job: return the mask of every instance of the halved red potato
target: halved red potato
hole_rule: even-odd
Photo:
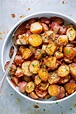
[[[30,27],[30,31],[35,34],[40,34],[41,33],[43,29],[41,23],[39,22],[36,22],[32,23]]]
[[[20,92],[25,93],[26,89],[26,86],[27,82],[23,81],[18,84],[19,90]]]
[[[25,33],[26,34],[18,35],[18,38],[16,40],[16,45],[26,45],[30,42],[28,42],[28,37],[29,35]]]
[[[75,54],[75,50],[71,47],[64,47],[64,56],[70,60],[72,60],[74,58]]]
[[[29,48],[34,55],[36,51],[36,48],[30,45],[29,44]]]
[[[55,34],[57,34],[60,28],[60,25],[56,22],[52,22],[50,25],[51,30],[54,31]]]
[[[44,50],[40,49],[37,49],[35,53],[35,59],[39,59],[38,60],[45,56],[45,54],[46,54]]]
[[[30,81],[32,82],[28,82],[26,85],[26,89],[25,89],[27,93],[30,93],[34,90],[35,86],[34,82]]]
[[[46,24],[50,24],[50,19],[46,17],[41,17],[40,20],[41,22]]]
[[[22,77],[23,75],[23,73],[22,68],[18,67],[17,68],[15,74],[16,77]]]
[[[32,47],[37,47],[41,45],[42,43],[42,39],[40,35],[36,34],[31,34],[33,35],[30,35],[28,40],[29,40],[30,45],[34,46]]]
[[[38,97],[42,98],[46,96],[47,95],[47,91],[43,91],[38,89],[40,88],[36,87],[35,91]]]
[[[39,84],[39,89],[45,91],[43,90],[47,90],[49,86],[49,83],[47,81],[46,83],[42,82]]]
[[[74,83],[68,83],[64,85],[65,91],[69,94],[75,93],[73,92],[76,91],[76,84]]]
[[[7,61],[4,66],[4,70],[6,70],[7,69],[10,62],[11,61]]]
[[[43,68],[40,68],[38,72],[38,75],[41,79],[42,80],[46,82],[48,79],[49,75],[47,70]]]
[[[25,74],[22,78],[23,81],[28,82],[32,81],[32,77],[30,76],[25,76]]]
[[[60,86],[56,85],[57,84],[53,84],[49,86],[48,89],[48,93],[52,96],[57,96],[60,92]]]
[[[35,92],[31,92],[30,95],[30,97],[34,99],[38,99],[39,98],[36,94]]]
[[[54,55],[57,59],[60,59],[64,57],[63,53],[58,51],[56,51]]]
[[[16,55],[14,59],[14,62],[17,63],[15,64],[20,66],[23,61],[22,57],[20,56],[22,55]]]
[[[47,30],[49,31],[46,31],[43,33],[41,35],[43,42],[44,43],[46,44],[50,42],[49,41],[53,39],[54,37],[55,39],[55,33],[51,30]]]
[[[35,84],[38,85],[40,84],[42,80],[41,79],[38,75],[36,75],[34,81]]]
[[[50,84],[54,84],[58,82],[60,78],[56,72],[50,72],[49,75],[48,81]]]
[[[59,35],[66,35],[67,27],[63,25],[64,26],[60,26],[59,32],[58,30]]]
[[[67,59],[69,58],[64,57],[65,64],[66,63],[72,63],[72,60]]]
[[[56,65],[56,60],[57,62],[56,57],[49,57],[47,60],[46,58],[45,65],[51,69],[54,69]]]
[[[48,31],[49,29],[48,25],[44,23],[41,23],[42,27],[43,27],[43,31]]]
[[[76,63],[73,63],[69,65],[70,71],[71,74],[74,79],[76,80]]]
[[[46,49],[46,53],[51,56],[52,55],[53,55],[56,50],[57,47],[55,43],[54,42],[50,42],[47,46]]]
[[[59,99],[61,99],[65,97],[65,91],[64,87],[60,86],[60,92],[56,97]]]
[[[20,81],[19,78],[18,78],[13,75],[12,74],[11,79],[15,85],[16,87]]]
[[[23,46],[20,46],[19,51],[23,59],[27,59],[31,57],[32,53],[30,49]]]
[[[58,68],[57,73],[60,77],[65,77],[69,75],[70,71],[70,70],[68,65],[62,65]]]
[[[61,76],[58,82],[58,84],[64,84],[68,82],[70,82],[68,81],[72,78],[71,77],[69,74],[68,76],[62,77]]]
[[[74,28],[74,25],[73,24],[69,24],[65,26],[68,28]]]
[[[31,62],[30,61],[26,61],[22,63],[22,70],[24,75],[28,76],[32,76],[32,74],[29,70],[29,66]]]
[[[16,64],[14,63],[12,63],[11,67],[10,65],[9,73],[10,75],[14,75],[17,68]]]
[[[64,46],[68,43],[68,39],[67,35],[60,35],[57,40],[57,44],[60,46]]]
[[[40,62],[38,60],[34,60],[30,63],[29,68],[30,72],[34,73],[32,74],[37,74],[40,68]]]
[[[74,28],[70,27],[72,28],[68,28],[66,34],[69,39],[69,41],[73,41],[74,40],[76,36],[76,32]]]
[[[64,20],[62,18],[58,17],[54,17],[56,16],[52,17],[51,16],[51,21],[56,22],[60,25],[63,25],[64,24]]]

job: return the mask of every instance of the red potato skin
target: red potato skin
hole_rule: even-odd
[[[60,92],[56,97],[59,99],[61,99],[65,97],[65,91],[64,87],[61,86],[60,88]]]
[[[60,28],[58,32],[60,35],[66,35],[67,28],[65,27],[67,26],[62,25],[64,26],[60,26]]]
[[[20,65],[23,61],[22,57],[20,56],[22,55],[16,55],[14,61],[16,64],[16,65]]]
[[[27,82],[23,81],[18,84],[19,90],[23,93],[25,93],[25,90]]]
[[[13,45],[10,49],[9,56],[11,58],[14,52],[14,48]]]
[[[56,22],[52,22],[50,25],[51,30],[56,31],[57,30],[58,31],[60,27],[60,25]]]
[[[51,22],[56,22],[60,25],[63,25],[64,24],[64,20],[62,18],[58,17],[54,17],[56,16],[52,17],[51,18]]]
[[[47,25],[50,24],[50,19],[46,17],[42,17],[40,20],[41,22],[47,24]]]

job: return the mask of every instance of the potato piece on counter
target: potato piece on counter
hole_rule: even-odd
[[[30,72],[34,73],[32,74],[37,74],[40,68],[40,64],[38,60],[34,60],[30,63],[29,68]]]
[[[58,68],[57,72],[60,77],[64,77],[69,75],[70,71],[69,66],[67,65],[62,65]]]
[[[24,75],[28,76],[32,76],[32,74],[29,70],[29,66],[31,62],[30,61],[26,61],[22,63],[22,70]]]
[[[41,68],[38,73],[38,75],[42,80],[46,82],[48,79],[49,75],[47,70],[43,68]]]
[[[28,40],[29,40],[30,45],[34,46],[32,47],[37,47],[41,45],[42,43],[42,39],[40,35],[36,34],[31,34],[33,35],[30,35]]]
[[[34,89],[35,87],[34,82],[30,81],[32,82],[28,82],[26,85],[26,91],[27,93],[31,93]]]
[[[76,32],[74,28],[70,27],[72,28],[68,28],[66,34],[69,39],[69,41],[73,41],[74,40],[76,36]]]
[[[41,33],[43,29],[41,24],[39,22],[36,22],[32,23],[30,27],[30,31],[35,34],[40,34]]]

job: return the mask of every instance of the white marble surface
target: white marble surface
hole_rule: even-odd
[[[75,11],[76,13],[76,0],[0,0],[0,48],[1,46],[2,47],[4,40],[8,32],[11,28],[17,22],[22,18],[27,15],[37,12],[44,11],[52,11],[61,13],[67,15],[75,20],[76,18]],[[0,114],[47,114],[76,114],[76,95],[66,101],[60,103],[50,104],[38,104],[33,102],[27,101],[27,100],[23,98],[14,91],[10,86],[6,80],[4,86],[2,90],[2,94],[0,96]],[[3,74],[1,64],[1,59],[0,62],[0,80]],[[15,14],[15,16],[14,18],[10,15],[13,14]],[[35,105],[39,106],[37,107],[39,108],[34,108]],[[0,49],[0,56],[1,54],[1,48]],[[2,34],[2,40],[1,37],[1,32]]]

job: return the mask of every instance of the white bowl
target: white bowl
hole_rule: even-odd
[[[15,24],[11,30],[9,32],[6,37],[2,48],[1,57],[1,62],[3,70],[4,73],[5,71],[4,72],[4,67],[5,63],[9,60],[9,51],[12,44],[11,41],[11,37],[13,33],[16,28],[17,27],[22,23],[27,20],[31,18],[38,17],[46,17],[50,18],[51,16],[55,16],[60,17],[64,19],[66,24],[72,23],[72,24],[76,25],[76,22],[72,19],[67,16],[65,16],[65,15],[54,12],[50,12],[46,11],[44,12],[40,12],[33,14],[30,15],[26,17],[21,20],[16,24]],[[66,100],[71,97],[75,94],[76,94],[76,92],[75,92],[72,94],[62,99],[59,100],[55,100],[57,99],[53,97],[49,99],[45,100],[44,99],[42,100],[43,99],[35,100],[29,97],[24,94],[23,94],[19,91],[17,87],[14,87],[12,83],[11,83],[9,79],[11,78],[8,76],[7,75],[7,80],[8,82],[11,86],[18,94],[27,99],[31,101],[37,102],[40,103],[53,103],[60,102]]]

